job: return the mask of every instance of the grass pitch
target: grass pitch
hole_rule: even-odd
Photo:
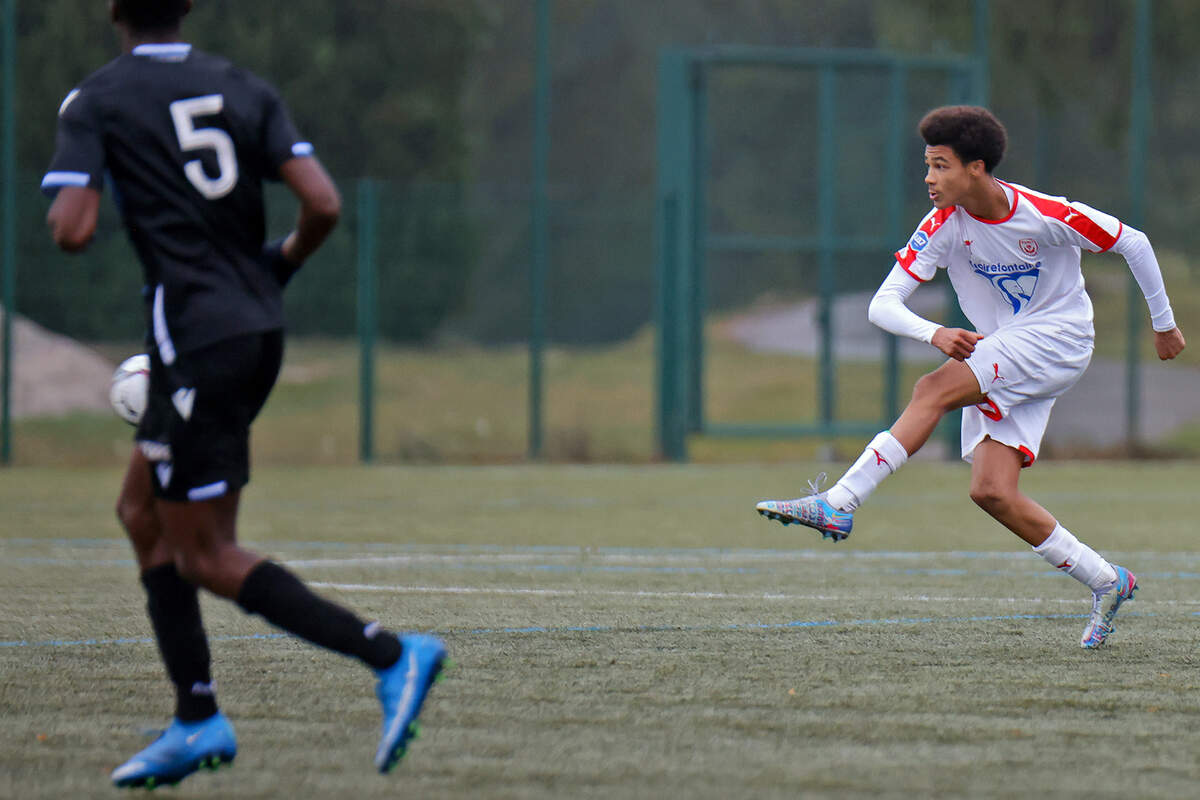
[[[1187,797],[1200,780],[1200,700],[1196,648],[1200,554],[1193,527],[1197,465],[1042,463],[1025,475],[1026,488],[1078,535],[1138,574],[1142,587],[1104,649],[1088,653],[1077,646],[1088,606],[1085,589],[1055,572],[966,500],[966,467],[915,462],[885,484],[858,515],[854,535],[840,546],[758,518],[752,504],[763,497],[794,495],[816,466],[349,468],[260,469],[244,498],[242,540],[286,563],[327,594],[394,627],[436,631],[446,639],[457,665],[435,689],[422,717],[423,732],[394,774],[380,777],[371,767],[379,723],[370,674],[354,663],[283,636],[228,604],[205,598],[220,700],[238,731],[240,752],[233,769],[196,774],[165,794],[175,797],[689,797]],[[112,470],[21,469],[0,479],[0,797],[111,797],[107,774],[166,723],[172,695],[150,636],[135,568],[110,511],[119,476]]]

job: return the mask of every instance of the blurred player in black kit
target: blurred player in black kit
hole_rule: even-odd
[[[150,394],[116,508],[136,553],[155,637],[177,696],[175,716],[165,733],[111,774],[115,785],[154,787],[233,760],[237,748],[232,727],[217,705],[197,591],[201,587],[313,643],[357,658],[376,672],[384,725],[374,764],[385,773],[403,756],[423,702],[446,657],[442,641],[428,635],[397,636],[316,595],[285,568],[237,545],[236,523],[240,492],[249,479],[249,427],[275,384],[283,354],[282,286],[327,237],[339,218],[341,201],[336,187],[297,130],[276,91],[260,78],[180,41],[180,25],[193,0],[109,0],[110,16],[120,36],[123,54],[85,79],[60,106],[56,152],[41,187],[55,197],[47,219],[55,243],[68,252],[84,251],[94,234],[103,184],[108,180],[143,269],[148,351],[151,359]],[[280,242],[265,244],[264,180],[283,180],[300,202],[296,229]]]

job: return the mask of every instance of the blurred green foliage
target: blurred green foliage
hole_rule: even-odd
[[[344,190],[347,215],[333,239],[289,289],[290,318],[295,331],[342,335],[354,331],[355,181],[365,175],[385,181],[381,242],[381,325],[389,338],[423,341],[436,336],[491,342],[522,341],[528,331],[534,2],[523,0],[260,0],[198,0],[183,30],[191,41],[260,73],[280,88],[300,126]],[[658,53],[665,47],[731,43],[774,46],[883,48],[909,53],[970,53],[974,4],[966,0],[656,0],[552,0],[549,333],[555,342],[604,342],[629,336],[650,319],[653,299],[656,77]],[[999,176],[1087,203],[1121,217],[1129,211],[1128,132],[1134,0],[990,0],[990,103],[1010,129],[1010,148]],[[69,261],[47,247],[34,177],[50,158],[57,101],[85,75],[117,53],[103,0],[19,0],[19,161],[31,185],[24,188],[18,310],[58,330],[81,337],[128,338],[124,325],[140,326],[133,259],[112,218],[89,258]],[[707,221],[712,232],[802,235],[815,227],[814,77],[795,71],[730,69],[714,73],[710,82]],[[1200,246],[1200,161],[1195,152],[1194,82],[1200,67],[1200,5],[1191,0],[1154,0],[1153,93],[1146,229],[1160,251],[1188,252]],[[883,141],[876,116],[882,96],[877,75],[847,75],[839,115],[839,224],[847,237],[877,228],[882,195],[876,163],[863,157]],[[732,308],[763,298],[803,298],[812,284],[813,259],[789,254],[732,254],[709,259],[710,301],[715,308]],[[916,118],[946,95],[934,77],[914,73],[911,85],[912,152],[903,169],[907,195],[899,247],[926,210]],[[870,289],[891,266],[889,250],[839,262],[841,290]],[[295,209],[273,196],[273,231],[284,232]]]
[[[346,219],[329,244],[307,267],[288,294],[290,326],[298,333],[353,334],[355,323],[355,177],[368,176],[387,182],[380,228],[380,296],[382,333],[398,340],[427,338],[459,303],[475,259],[475,239],[463,189],[467,166],[461,95],[482,21],[470,0],[338,0],[294,0],[288,3],[200,0],[184,24],[185,38],[267,78],[280,89],[301,131],[316,144],[318,155],[340,182],[346,199]],[[46,204],[37,204],[36,173],[52,157],[57,101],[87,74],[118,54],[117,41],[100,0],[50,0],[19,3],[19,146],[24,199],[17,309],[48,327],[85,339],[128,339],[140,333],[139,274],[113,209],[106,203],[98,237],[85,259],[67,259],[51,251],[38,218]],[[271,193],[272,231],[287,232],[296,208],[284,190]]]

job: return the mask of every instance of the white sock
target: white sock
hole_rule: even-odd
[[[908,454],[904,447],[886,430],[875,436],[857,460],[828,493],[826,499],[834,508],[851,513],[863,502],[885,478],[900,468],[907,460]]]
[[[1111,564],[1090,547],[1080,541],[1064,527],[1058,524],[1043,543],[1032,549],[1055,568],[1065,572],[1094,591],[1100,590],[1117,579],[1116,573]]]

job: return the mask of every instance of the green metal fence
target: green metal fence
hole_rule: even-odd
[[[333,169],[345,196],[344,222],[286,295],[295,354],[335,352],[337,359],[299,365],[312,374],[308,390],[353,416],[326,453],[280,447],[279,459],[512,461],[525,458],[639,460],[707,453],[714,440],[734,448],[743,434],[860,433],[893,415],[908,375],[882,337],[869,386],[830,341],[823,341],[791,388],[783,412],[748,414],[712,388],[751,381],[773,365],[728,351],[711,333],[729,315],[752,314],[764,293],[815,300],[873,288],[923,209],[912,130],[918,110],[953,99],[985,100],[987,88],[1013,139],[1003,176],[1083,200],[1146,228],[1169,267],[1200,245],[1191,187],[1200,177],[1193,146],[1191,69],[1200,61],[1184,34],[1193,6],[1183,0],[1123,0],[1097,18],[1084,0],[1063,0],[1063,17],[1087,22],[1060,27],[1047,15],[1014,16],[986,0],[948,5],[938,0],[850,0],[811,0],[753,5],[534,0],[489,5],[462,95],[465,170],[444,179],[359,178],[371,170]],[[100,237],[83,259],[57,254],[46,236],[37,181],[53,143],[53,100],[82,75],[37,69],[21,37],[50,5],[1,0],[0,281],[6,308],[114,358],[141,335],[137,268],[110,203],[104,202]],[[1147,343],[1144,303],[1117,258],[1111,270],[1084,265],[1097,304],[1101,351],[1118,354],[1127,371],[1124,425],[1132,442],[1139,437],[1138,353]],[[99,422],[63,423],[38,417],[19,421],[15,442],[25,464],[54,451],[52,430],[70,443]],[[300,121],[322,119],[321,97],[282,87]],[[270,196],[272,232],[286,231],[296,210],[283,191]],[[3,392],[24,365],[11,354],[13,315],[5,315]],[[11,459],[10,401],[0,402],[0,458]],[[817,446],[811,435],[773,457],[808,457]],[[1177,303],[1192,289],[1177,271],[1167,282]],[[875,225],[846,224],[856,206],[869,211]],[[303,411],[284,387],[279,415]],[[897,116],[907,141],[883,135]],[[267,77],[288,80],[275,61],[265,59]],[[766,53],[779,63],[766,68],[746,60]],[[199,4],[193,22],[214,11],[215,4]],[[225,42],[200,40],[196,44],[220,51]],[[88,64],[108,46],[95,40]]]
[[[865,50],[793,49],[714,46],[696,49],[669,49],[662,54],[659,77],[658,180],[658,326],[659,330],[657,432],[660,451],[668,460],[685,460],[687,435],[762,437],[866,435],[890,424],[898,414],[898,350],[895,337],[887,336],[881,352],[885,388],[880,416],[870,419],[840,419],[837,410],[837,364],[833,326],[834,301],[847,254],[884,260],[905,236],[905,161],[910,161],[912,116],[935,103],[982,103],[983,90],[975,84],[983,70],[973,56],[912,56]],[[815,387],[819,396],[817,420],[811,422],[714,420],[704,413],[705,321],[708,311],[710,254],[730,254],[740,260],[761,252],[781,253],[816,260],[815,297],[819,305],[820,343]],[[710,89],[720,71],[735,68],[807,75],[812,86],[804,95],[815,110],[813,124],[791,146],[810,160],[807,181],[815,190],[815,231],[798,235],[784,231],[760,233],[712,229],[710,161]],[[846,164],[856,160],[870,162],[876,171],[877,188],[868,179],[848,186],[859,202],[867,193],[885,197],[881,215],[854,227],[858,215],[841,214],[848,183],[840,178]],[[849,150],[862,131],[849,131],[837,121],[841,108],[883,101],[872,113],[883,147],[874,154]],[[941,97],[919,96],[911,89],[916,74],[941,78]],[[865,72],[874,97],[855,96],[845,75]],[[805,79],[799,76],[783,84],[788,90]]]

